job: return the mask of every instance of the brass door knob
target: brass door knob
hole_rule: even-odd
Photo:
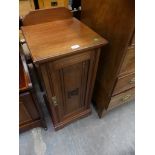
[[[57,100],[55,95],[53,98],[52,96],[52,102],[54,106],[57,106],[58,105]]]

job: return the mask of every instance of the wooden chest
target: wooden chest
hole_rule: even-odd
[[[106,40],[90,29],[79,21],[74,18],[69,18],[71,19],[62,20],[23,27],[22,30],[30,50],[33,61],[37,68],[42,79],[42,83],[45,91],[45,98],[47,102],[47,106],[51,115],[55,130],[59,129],[63,127],[67,124],[75,120],[88,115],[91,112],[90,105],[93,88],[95,80],[98,63],[100,52],[100,47],[106,44],[107,42]]]
[[[82,3],[82,7],[81,20],[95,31],[106,38],[110,42],[104,49],[103,47],[104,52],[100,56],[99,66],[93,99],[97,105],[98,113],[100,117],[108,110],[121,104],[131,100],[134,98],[134,86],[135,77],[134,79],[135,73],[134,75],[135,67],[134,69],[135,61],[135,55],[134,28],[135,4],[135,0],[119,0],[115,1],[111,0],[99,0],[96,2],[92,0],[84,0],[80,2]],[[125,97],[130,96],[132,97]]]

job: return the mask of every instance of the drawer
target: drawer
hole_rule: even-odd
[[[66,0],[52,0],[54,1],[48,0],[39,0],[39,4],[40,8],[49,8],[53,7],[51,8],[58,7],[67,7],[68,5],[68,1]]]
[[[129,46],[135,45],[135,31],[132,36],[130,41]]]
[[[122,65],[121,67],[120,74],[121,75],[123,75],[134,72],[135,70],[135,50],[134,46],[130,46],[128,49]]]
[[[131,88],[135,87],[135,74],[133,73],[134,74],[129,74],[125,76],[118,77],[114,90],[112,95],[115,95],[120,93]]]
[[[108,110],[118,106],[131,100],[134,99],[135,95],[135,89],[133,88],[129,90],[122,93],[111,98],[109,105]]]

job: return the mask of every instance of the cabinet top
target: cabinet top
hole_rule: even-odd
[[[27,26],[22,27],[22,29],[24,36],[29,48],[30,52],[32,58],[34,63],[46,61],[50,59],[54,59],[62,56],[67,55],[78,52],[82,50],[85,50],[100,47],[106,44],[107,44],[107,40],[102,37],[85,25],[81,22],[74,18],[69,18],[71,19],[62,20],[51,22],[44,23],[35,25]]]

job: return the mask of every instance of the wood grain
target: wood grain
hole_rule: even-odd
[[[105,52],[101,53],[100,66],[103,66],[99,70],[99,74],[97,75],[100,79],[109,95],[111,95],[113,88],[113,86],[117,77],[118,71],[125,53],[125,49],[126,49],[129,41],[134,29],[134,0],[125,0],[127,1],[121,0],[116,1],[110,0],[99,0],[95,4],[93,0],[83,0],[82,3],[82,11],[81,20],[86,24],[89,26],[98,33],[106,38],[109,42],[109,43],[104,49]]]
[[[61,7],[57,7],[59,8],[54,8],[44,9],[31,11],[26,15],[23,17],[23,26],[26,26],[38,24],[46,22],[50,22],[54,21],[59,20],[67,19],[72,17],[72,13],[67,8]]]
[[[54,125],[55,129],[57,130],[61,128],[75,120],[88,115],[91,112],[90,107],[90,102],[92,94],[95,78],[99,56],[100,51],[93,50],[91,51],[85,51],[82,53],[76,54],[62,58],[61,58],[41,64],[40,65],[40,69],[43,80],[44,81],[45,89],[47,96],[47,106],[51,115]],[[58,105],[54,105],[52,99],[53,96],[56,96],[57,101]]]
[[[44,97],[46,100],[48,109],[52,118],[55,131],[61,128],[75,120],[79,119],[90,114],[91,111],[90,106],[93,89],[96,75],[100,52],[100,47],[107,44],[107,40],[106,40],[86,26],[75,18],[68,19],[28,26],[21,27],[23,32],[29,48],[34,63],[37,69],[40,73],[45,93]]]
[[[133,73],[129,74],[128,74],[124,76],[118,77],[116,82],[115,87],[113,91],[113,94],[111,95],[115,95],[120,93],[131,88],[135,87],[135,74]]]
[[[34,103],[33,97],[32,96],[30,92],[26,92],[21,94],[20,95],[20,103],[21,107],[19,111],[20,111],[20,116],[19,114],[20,120],[20,125],[27,123],[29,123],[30,120],[31,122],[36,119],[40,119],[40,117],[36,107]],[[26,119],[27,117],[28,119],[28,120]],[[21,110],[24,109],[26,110]]]
[[[41,126],[45,128],[46,128],[46,123],[45,123],[43,114],[40,106],[36,97],[34,88],[32,87],[32,83],[29,75],[29,71],[26,63],[25,58],[22,52],[22,50],[20,47],[19,68],[20,66],[19,79],[19,116],[19,131],[22,132],[35,127]]]
[[[48,61],[46,60],[61,57],[72,53],[76,53],[80,51],[81,50],[88,50],[88,49],[100,47],[108,43],[107,42],[107,41],[99,35],[86,26],[76,19],[74,18],[70,18],[72,19],[69,19],[58,21],[51,22],[40,24],[29,26],[22,27],[22,30],[29,48],[34,63]],[[70,48],[74,45],[79,45],[79,48],[75,49]]]
[[[116,0],[118,1],[110,0],[99,0],[96,2],[92,0],[83,0],[81,2],[82,4],[81,21],[87,25],[100,35],[105,37],[109,42],[108,46],[103,47],[100,58],[96,82],[95,87],[94,95],[93,99],[96,103],[99,115],[101,117],[103,112],[104,114],[107,109],[108,111],[108,106],[113,93],[115,94],[117,92],[112,92],[117,89],[119,93],[122,93],[122,91],[126,91],[129,87],[127,83],[123,79],[121,84],[119,82],[120,89],[115,88],[115,83],[116,85],[117,79],[121,76],[126,76],[127,74],[134,73],[134,52],[127,50],[129,45],[134,45],[134,30],[135,24],[134,26],[135,20],[134,18],[135,14],[135,0]],[[123,71],[123,74],[120,74],[121,67]],[[122,66],[123,63],[123,68]]]
[[[108,109],[110,110],[118,106],[119,105],[121,105],[134,99],[135,95],[135,89],[133,88],[128,90],[124,92],[122,92],[122,93],[115,96],[111,98],[111,101],[110,101]]]

